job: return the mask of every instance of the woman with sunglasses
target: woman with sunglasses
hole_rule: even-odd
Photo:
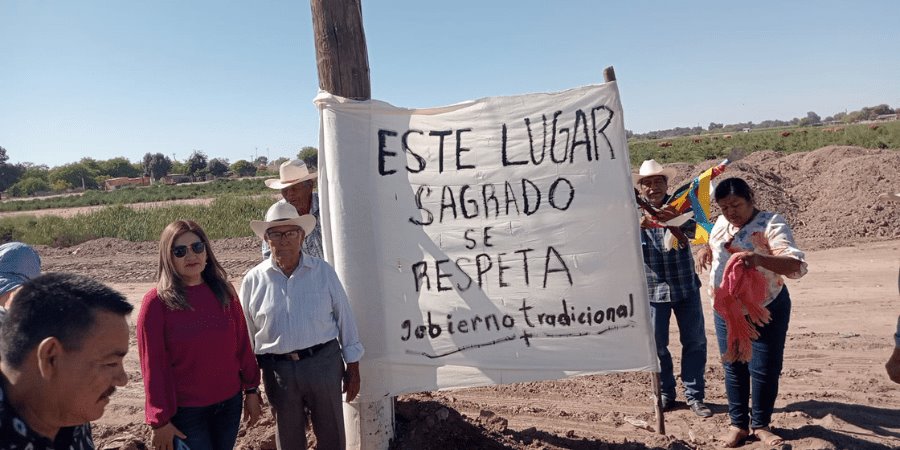
[[[146,399],[145,421],[153,428],[153,450],[172,450],[184,447],[177,442],[182,441],[192,450],[233,449],[239,429],[243,398],[243,411],[248,424],[253,425],[260,416],[259,382],[260,372],[251,347],[245,320],[236,292],[229,282],[225,271],[215,258],[208,239],[201,227],[192,221],[179,220],[169,224],[161,233],[157,285],[144,296],[137,322],[137,338]]]
[[[760,284],[761,306],[769,312],[769,321],[761,326],[753,325],[760,336],[750,343],[751,353],[748,362],[729,361],[728,327],[725,318],[717,311],[714,315],[715,328],[725,374],[725,384],[729,407],[730,429],[721,439],[725,447],[738,447],[752,435],[770,447],[781,444],[783,440],[769,428],[777,394],[791,307],[791,299],[782,277],[801,278],[807,271],[804,253],[796,247],[790,227],[781,214],[757,210],[751,188],[742,178],[731,178],[722,181],[715,187],[714,198],[722,213],[710,233],[709,244],[698,253],[698,273],[711,263],[710,278],[710,295],[713,299],[727,275],[726,270],[730,259],[736,259],[731,265],[750,269],[755,268],[766,282]]]

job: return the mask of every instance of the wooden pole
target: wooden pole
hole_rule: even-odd
[[[371,93],[367,49],[362,20],[360,0],[310,0],[319,80],[319,88],[332,94],[356,100],[371,100]],[[344,404],[344,415],[347,449],[386,450],[393,436],[394,398],[365,401],[359,397],[353,402]],[[363,370],[361,377],[367,376]]]
[[[605,82],[609,82],[617,80],[616,79],[614,68],[610,66],[604,69],[603,73]]]
[[[335,95],[358,100],[371,100],[371,86],[370,82],[367,49],[362,21],[360,0],[311,0],[312,17],[320,88]]]
[[[662,409],[662,400],[660,386],[659,372],[653,372],[651,375],[652,390],[651,390],[654,403],[654,409],[657,427],[656,428],[659,434],[665,434],[665,424],[664,413]],[[613,66],[609,66],[603,70],[605,83],[617,80]]]

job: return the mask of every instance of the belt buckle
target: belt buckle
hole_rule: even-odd
[[[288,354],[291,361],[298,361],[302,358],[301,357],[297,352],[293,352]]]

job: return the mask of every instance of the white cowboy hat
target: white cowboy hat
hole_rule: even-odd
[[[308,236],[314,229],[316,225],[316,218],[310,214],[300,216],[294,206],[289,203],[279,201],[268,208],[264,221],[260,221],[252,220],[250,225],[255,234],[259,237],[264,239],[267,230],[274,227],[286,225],[295,225],[301,227],[304,232],[304,236]]]
[[[664,168],[657,162],[653,159],[650,159],[643,162],[637,174],[632,174],[633,182],[638,185],[642,179],[647,177],[661,175],[666,177],[667,181],[672,179],[677,173],[674,168]]]
[[[268,179],[264,181],[265,185],[270,188],[279,190],[307,180],[317,179],[318,172],[310,172],[303,160],[297,159],[296,160],[286,161],[280,165],[279,172],[279,178]]]

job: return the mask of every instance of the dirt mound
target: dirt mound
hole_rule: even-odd
[[[762,209],[782,213],[791,225],[799,246],[806,251],[851,245],[856,243],[900,238],[900,203],[880,202],[876,200],[878,193],[900,191],[900,153],[896,150],[880,150],[841,146],[829,146],[814,151],[787,155],[772,151],[755,152],[729,166],[722,178],[737,177],[745,178],[754,190],[758,206]],[[674,185],[679,185],[719,161],[707,161],[696,165],[679,163],[667,165],[679,170]],[[719,211],[713,202],[713,216],[717,216]]]

